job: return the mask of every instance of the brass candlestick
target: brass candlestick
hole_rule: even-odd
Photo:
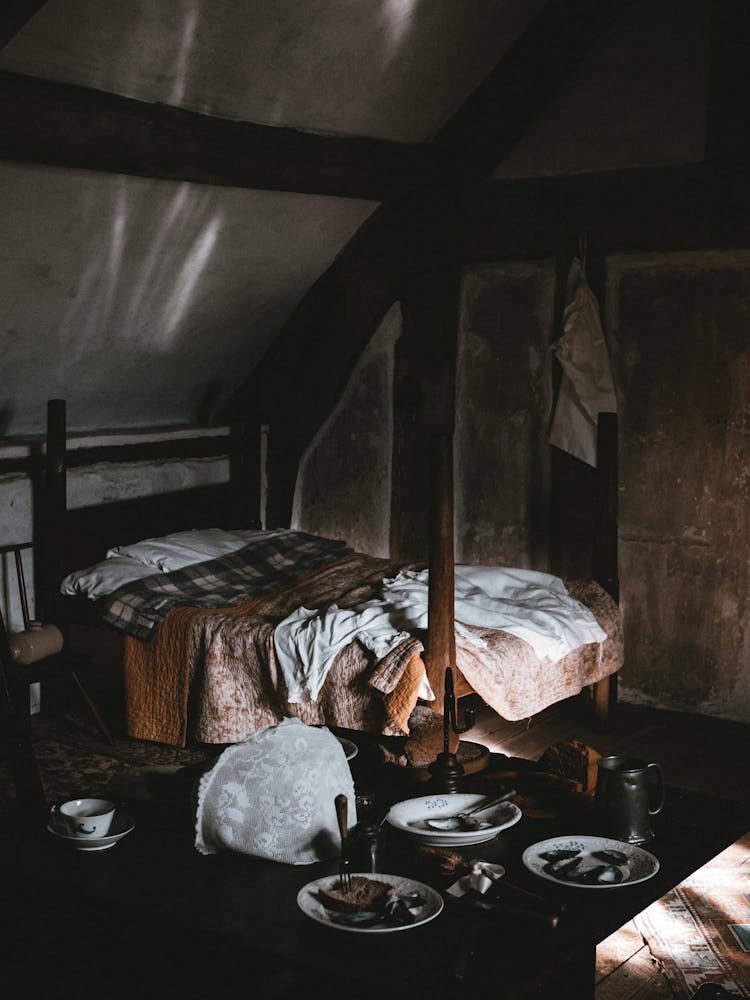
[[[443,750],[429,767],[432,778],[432,783],[436,791],[449,793],[458,792],[464,769],[456,754],[450,751],[450,733],[462,734],[474,726],[474,712],[468,709],[464,714],[463,724],[458,724],[457,717],[452,670],[449,666],[445,672],[443,727]]]

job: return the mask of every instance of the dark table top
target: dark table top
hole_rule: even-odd
[[[110,850],[88,853],[73,851],[42,829],[6,831],[1,867],[3,891],[17,917],[6,964],[16,962],[41,980],[59,984],[59,971],[82,966],[92,975],[109,977],[108,995],[131,996],[147,988],[156,995],[190,996],[209,989],[250,986],[265,998],[295,996],[301,991],[344,989],[360,997],[462,997],[488,986],[495,997],[556,996],[566,977],[583,976],[580,996],[585,996],[597,944],[750,829],[750,809],[736,804],[670,787],[663,812],[654,818],[655,839],[645,847],[659,859],[659,872],[644,882],[595,891],[554,884],[528,871],[520,860],[524,847],[552,836],[597,833],[590,804],[539,819],[527,815],[488,843],[462,849],[461,855],[502,864],[506,870],[497,906],[488,912],[448,896],[443,911],[431,922],[393,934],[359,934],[322,926],[303,914],[295,902],[301,886],[337,870],[337,861],[296,867],[232,854],[201,856],[194,848],[189,805],[129,802],[125,808],[136,820],[136,829]],[[445,892],[461,872],[444,873],[435,856],[418,851],[414,841],[385,824],[382,871],[407,875]],[[562,913],[556,928],[548,920],[550,912]],[[415,787],[413,796],[428,794],[428,787]]]

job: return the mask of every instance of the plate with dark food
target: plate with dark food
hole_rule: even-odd
[[[410,929],[430,921],[443,910],[443,897],[435,890],[424,884],[407,878],[389,874],[353,873],[351,877],[351,890],[344,892],[338,875],[325,876],[306,885],[298,892],[297,903],[301,910],[313,920],[336,929],[364,933],[385,933]]]
[[[543,878],[568,886],[586,888],[613,888],[631,885],[647,880],[659,871],[659,861],[654,855],[640,847],[616,840],[590,836],[569,836],[548,839],[532,845],[525,850],[522,857],[523,863],[529,870]]]

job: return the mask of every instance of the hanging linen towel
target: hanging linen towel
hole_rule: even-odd
[[[599,304],[587,281],[583,261],[577,256],[571,264],[566,289],[566,304],[563,317],[563,333],[553,348],[563,369],[561,382],[550,434],[550,443],[595,467],[597,463],[597,421],[600,412],[617,412],[616,397],[605,340],[600,319]]]

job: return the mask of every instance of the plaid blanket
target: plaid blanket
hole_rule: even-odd
[[[166,574],[156,571],[154,575],[121,586],[103,601],[102,619],[119,630],[139,639],[149,639],[173,607],[184,606],[203,608],[227,608],[245,601],[316,567],[336,560],[352,551],[345,542],[291,530],[252,542],[236,552],[199,563]]]

